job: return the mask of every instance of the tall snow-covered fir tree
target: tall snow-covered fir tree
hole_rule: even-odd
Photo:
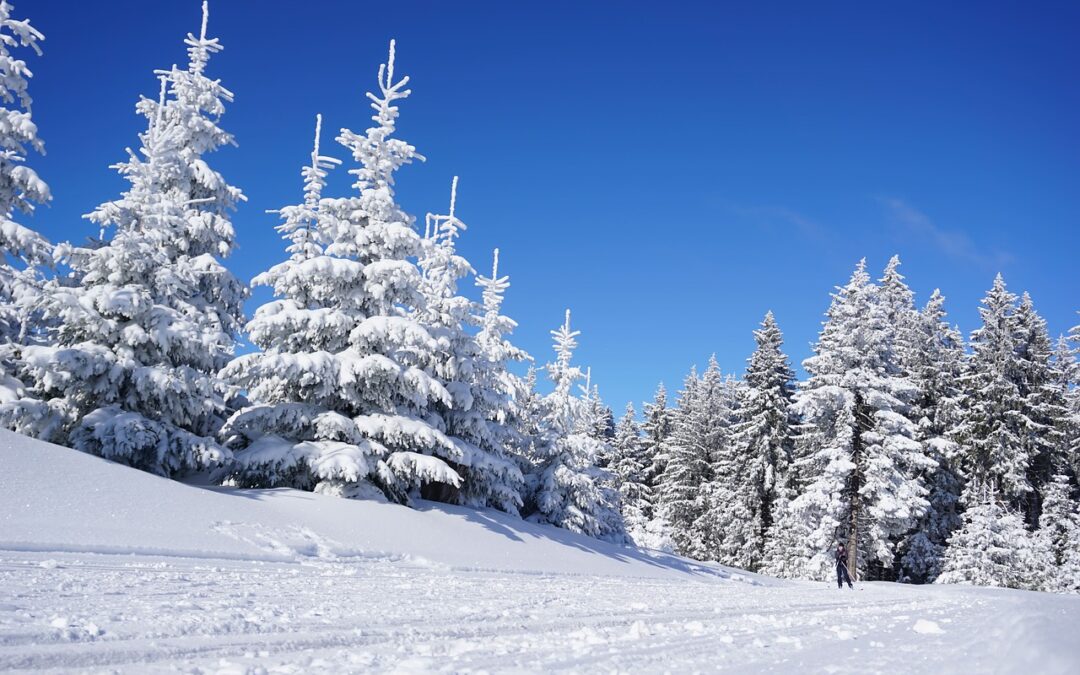
[[[643,407],[642,438],[642,453],[647,464],[646,471],[646,485],[652,489],[655,494],[659,489],[660,478],[666,468],[669,443],[674,424],[674,411],[667,406],[667,393],[664,384],[660,383],[651,402],[645,403]]]
[[[20,431],[168,476],[221,462],[228,456],[213,437],[226,414],[229,391],[215,375],[232,355],[247,290],[216,259],[231,252],[234,234],[228,216],[243,195],[205,162],[203,155],[233,141],[216,123],[232,95],[204,73],[210,55],[222,49],[217,40],[206,38],[206,3],[200,37],[188,34],[189,68],[159,71],[162,87],[158,100],[143,99],[136,108],[148,120],[139,151],[115,167],[130,185],[120,199],[104,203],[87,217],[113,236],[85,247],[59,246],[56,255],[72,269],[71,279],[52,280],[44,287],[43,316],[56,324],[54,344],[24,349],[24,371],[32,385],[27,397],[4,408],[4,416]]]
[[[389,60],[378,69],[378,93],[369,93],[374,124],[362,135],[343,128],[337,139],[353,156],[356,196],[319,200],[322,254],[276,266],[255,281],[270,286],[281,300],[255,316],[272,324],[263,330],[256,322],[252,333],[266,332],[264,351],[235,359],[225,372],[235,384],[248,388],[252,404],[232,417],[224,431],[238,458],[232,480],[240,484],[291,485],[347,496],[371,496],[380,492],[393,501],[405,502],[433,482],[460,489],[462,477],[452,466],[469,462],[461,443],[448,436],[439,412],[454,405],[453,395],[428,369],[440,345],[416,317],[425,307],[420,270],[411,260],[423,254],[423,242],[413,227],[413,218],[400,209],[394,198],[394,173],[404,165],[422,157],[407,142],[393,137],[399,112],[396,103],[409,96],[408,78],[394,79],[395,45],[391,40]]]
[[[673,551],[675,547],[671,537],[671,531],[658,505],[660,482],[670,449],[670,441],[673,425],[673,411],[667,407],[667,394],[662,382],[656,390],[653,400],[644,404],[639,447],[642,469],[642,492],[638,504],[645,531],[637,530],[635,542],[640,546],[663,551]]]
[[[537,445],[534,472],[530,477],[530,493],[526,513],[530,520],[549,524],[586,535],[619,543],[627,542],[616,490],[609,487],[610,477],[596,466],[597,456],[604,448],[588,431],[589,422],[585,402],[573,395],[573,386],[584,377],[581,369],[571,363],[579,332],[570,329],[570,313],[567,309],[565,323],[558,329],[551,331],[557,359],[546,366],[555,389],[543,400],[543,412]]]
[[[456,491],[445,484],[436,485],[437,490],[426,494],[430,498],[476,506],[490,506],[516,514],[522,503],[523,476],[512,455],[520,441],[511,423],[510,391],[505,362],[512,356],[523,359],[525,355],[504,340],[502,333],[513,325],[498,313],[502,299],[498,276],[487,281],[485,307],[480,306],[458,294],[458,280],[474,273],[470,264],[455,251],[455,240],[465,225],[456,215],[457,177],[452,184],[449,214],[428,216],[428,231],[419,265],[422,271],[423,308],[415,315],[437,342],[428,368],[444,385],[452,398],[451,405],[436,403],[432,408],[443,420],[441,427],[459,447],[463,454],[462,461],[450,463],[463,480]],[[479,324],[485,334],[473,337],[465,328]]]
[[[1020,368],[1018,386],[1023,400],[1022,415],[1026,426],[1023,443],[1028,460],[1027,480],[1032,490],[1025,495],[1021,506],[1030,529],[1039,523],[1043,489],[1067,462],[1069,413],[1067,403],[1067,387],[1062,389],[1063,374],[1057,372],[1058,364],[1054,357],[1054,346],[1047,329],[1046,321],[1039,315],[1029,294],[1024,293],[1017,308],[1018,352]]]
[[[1032,489],[1028,477],[1031,461],[1025,436],[1034,423],[1025,416],[1024,394],[1018,384],[1023,374],[1019,354],[1020,331],[1016,315],[1016,296],[1007,290],[1000,273],[981,303],[980,311],[982,326],[973,332],[970,341],[972,352],[967,361],[963,382],[966,398],[964,419],[958,430],[962,458],[961,467],[966,481],[973,482],[1018,506]]]
[[[37,205],[48,203],[51,198],[49,187],[26,162],[29,152],[44,154],[44,146],[32,117],[29,83],[32,73],[25,62],[12,54],[11,50],[28,48],[40,56],[43,35],[26,20],[13,18],[14,7],[5,0],[0,0],[0,403],[10,402],[22,396],[23,384],[13,377],[19,370],[20,346],[36,342],[39,329],[37,311],[42,280],[36,267],[52,263],[52,247],[42,235],[16,221],[17,214],[31,215]]]
[[[644,453],[640,427],[636,420],[636,412],[632,403],[628,403],[624,413],[617,424],[613,441],[613,460],[608,468],[614,478],[616,487],[619,491],[621,510],[628,535],[639,546],[652,547],[648,527],[647,508],[652,504],[652,491],[646,483],[648,467]]]
[[[955,439],[962,418],[963,392],[959,384],[963,373],[964,350],[961,335],[945,321],[944,298],[936,289],[919,316],[912,347],[911,374],[919,393],[915,401],[913,418],[918,422],[918,437],[926,453],[937,464],[926,472],[929,507],[905,545],[902,576],[919,582],[932,581],[939,574],[948,538],[960,525],[959,502],[963,481],[957,467],[959,446]]]
[[[788,468],[792,460],[794,374],[782,349],[783,337],[770,310],[754,334],[757,347],[750,358],[739,394],[736,416],[737,422],[730,440],[735,462],[731,491],[732,503],[738,507],[727,526],[727,547],[731,552],[729,563],[744,569],[757,570],[763,561],[767,532],[774,522],[774,507],[778,499],[789,499],[794,496],[787,481]]]
[[[860,577],[891,578],[899,541],[915,524],[928,507],[923,476],[935,463],[924,455],[916,437],[916,428],[907,416],[918,391],[903,375],[895,349],[895,331],[889,321],[889,306],[881,302],[878,287],[871,283],[863,262],[859,263],[850,281],[835,294],[813,355],[803,363],[810,376],[797,398],[796,409],[815,429],[804,440],[809,444],[804,458],[810,483],[792,504],[811,530],[809,571],[823,577],[832,571],[832,554],[839,539],[846,542],[849,553],[849,569]]]
[[[478,276],[474,282],[481,290],[481,313],[477,318],[481,327],[475,337],[479,350],[475,367],[476,405],[489,430],[494,451],[498,457],[513,461],[518,470],[516,474],[508,471],[509,483],[513,489],[504,491],[511,499],[489,499],[488,503],[509,511],[516,511],[522,505],[524,485],[521,468],[527,462],[530,440],[530,426],[524,401],[525,383],[509,369],[510,364],[531,361],[529,354],[512,343],[509,337],[518,324],[501,312],[506,290],[510,287],[509,276],[499,276],[499,249],[494,249],[491,276]],[[485,488],[497,497],[493,488]],[[516,508],[509,508],[512,501]]]
[[[708,506],[703,488],[711,478],[711,459],[701,443],[704,418],[700,401],[700,379],[694,367],[684,380],[683,387],[679,392],[672,418],[672,430],[667,444],[664,471],[658,478],[657,510],[669,525],[677,553],[703,559],[707,554],[705,544],[694,530],[694,524],[704,513]]]
[[[1080,360],[1078,356],[1080,352],[1080,324],[1070,330],[1068,339],[1074,346],[1070,349],[1072,357],[1064,356],[1060,359],[1059,375],[1063,378],[1069,415],[1067,446],[1067,464],[1070,472],[1076,484],[1080,487]]]
[[[666,467],[660,478],[659,504],[661,514],[669,525],[676,548],[681,554],[700,559],[717,559],[722,556],[724,535],[721,508],[731,502],[732,455],[727,442],[731,428],[734,387],[730,381],[726,381],[715,358],[711,356],[708,366],[700,379],[694,370],[688,376],[678,401]]]

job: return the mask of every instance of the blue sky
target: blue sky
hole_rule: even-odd
[[[1029,290],[1055,335],[1080,321],[1080,76],[1080,5],[1073,3],[714,3],[305,2],[217,0],[211,3],[210,33],[226,45],[208,69],[237,95],[223,122],[241,144],[208,159],[250,198],[234,218],[240,247],[229,266],[246,280],[285,256],[268,210],[300,197],[299,168],[308,156],[315,112],[324,114],[326,129],[366,129],[369,113],[364,99],[392,36],[398,40],[398,72],[411,75],[414,95],[402,104],[400,134],[429,158],[400,172],[399,198],[416,216],[445,209],[452,175],[461,175],[457,213],[470,225],[460,248],[484,272],[496,245],[512,282],[505,308],[520,324],[516,341],[542,361],[550,356],[549,335],[569,306],[582,333],[577,361],[592,368],[603,397],[616,409],[648,399],[661,379],[674,391],[693,362],[702,365],[714,351],[726,371],[741,372],[753,345],[751,331],[769,308],[775,312],[795,363],[808,356],[833,286],[844,282],[860,256],[877,272],[896,252],[921,305],[936,286],[946,294],[952,318],[966,333],[978,325],[977,303],[999,270],[1014,291]],[[107,166],[121,159],[141,126],[132,109],[139,95],[157,94],[152,70],[185,60],[182,38],[200,22],[198,1],[19,2],[15,8],[46,34],[44,58],[30,58],[35,116],[49,154],[32,162],[54,190],[54,203],[29,221],[52,239],[80,241],[95,229],[79,216],[118,194],[124,184]],[[326,154],[346,157],[325,133]],[[331,184],[342,192],[349,182],[342,170]]]

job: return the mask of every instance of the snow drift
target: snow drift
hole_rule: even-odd
[[[479,510],[421,501],[416,509],[370,500],[353,500],[287,489],[246,490],[184,484],[0,429],[0,549],[17,551],[118,553],[197,558],[287,562],[308,558],[338,559],[359,558],[405,559],[462,569],[657,577],[696,575],[728,576],[730,571],[668,555],[613,545],[552,527],[529,523],[494,510]],[[765,578],[739,572],[740,578]]]

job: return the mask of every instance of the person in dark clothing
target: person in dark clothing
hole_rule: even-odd
[[[837,575],[838,589],[842,589],[845,580],[849,587],[853,589],[853,584],[847,566],[847,554],[846,549],[843,543],[839,543],[835,555]]]

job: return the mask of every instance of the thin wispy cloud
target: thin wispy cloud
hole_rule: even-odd
[[[993,270],[998,270],[1013,260],[1013,256],[1005,252],[984,250],[966,232],[942,228],[927,215],[902,199],[891,197],[879,197],[878,199],[885,208],[889,222],[906,236],[916,237],[926,242],[947,256],[972,263]]]
[[[821,224],[799,212],[783,206],[770,206],[731,206],[731,211],[737,215],[760,226],[775,229],[793,229],[805,236],[816,239],[824,238],[828,231]]]

